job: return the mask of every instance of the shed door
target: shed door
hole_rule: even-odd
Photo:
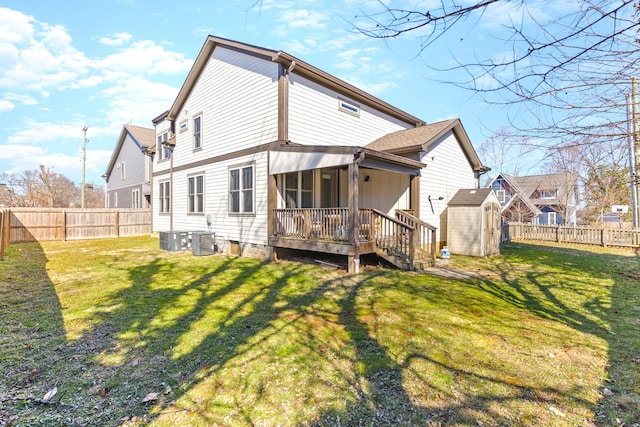
[[[485,205],[483,214],[483,256],[499,253],[500,235],[500,210],[499,205],[493,203],[489,203]]]

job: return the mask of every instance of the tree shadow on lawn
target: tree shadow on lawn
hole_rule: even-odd
[[[640,388],[637,383],[639,376],[637,369],[640,362],[640,338],[637,331],[640,320],[640,258],[636,251],[635,256],[610,253],[596,253],[569,247],[555,247],[520,243],[509,245],[503,262],[496,266],[501,280],[510,287],[500,286],[489,279],[478,283],[479,288],[516,307],[525,309],[537,317],[551,320],[582,333],[596,337],[606,342],[608,360],[606,366],[608,378],[604,379],[601,390],[601,398],[597,406],[591,405],[596,416],[592,421],[599,425],[620,425],[620,423],[640,421]],[[521,281],[522,274],[513,270],[521,268],[519,262],[511,263],[510,257],[521,257],[523,253],[545,267],[531,266],[524,276],[527,280]],[[604,289],[595,290],[594,279],[611,281],[611,285]],[[574,342],[566,348],[581,351]]]
[[[63,405],[58,402],[62,396],[62,392],[52,398],[49,404],[43,404],[42,399],[48,391],[61,384],[56,369],[50,369],[68,357],[66,334],[60,302],[46,271],[47,258],[39,243],[22,243],[9,246],[4,261],[0,262],[0,372],[2,376],[0,383],[0,423],[5,424],[27,425],[39,420],[44,424],[63,423],[65,412],[70,411],[70,406]]]
[[[18,421],[70,425],[173,424],[173,420],[202,424],[267,425],[275,412],[281,421],[290,404],[293,409],[287,423],[301,425],[434,425],[454,423],[473,425],[488,415],[494,425],[513,424],[512,414],[499,412],[495,406],[544,401],[549,405],[562,404],[555,398],[563,393],[580,406],[593,406],[578,397],[581,391],[531,387],[498,372],[483,374],[479,367],[455,363],[432,351],[446,349],[446,337],[431,337],[433,346],[408,344],[401,351],[380,337],[365,310],[375,314],[374,301],[365,296],[373,290],[399,289],[426,306],[434,299],[448,299],[455,308],[456,294],[429,289],[429,278],[375,271],[350,277],[298,263],[264,264],[254,260],[213,257],[184,270],[185,258],[158,257],[129,266],[114,260],[113,266],[129,284],[95,307],[91,326],[73,341],[66,340],[62,308],[46,269],[46,257],[39,246],[34,250],[36,262],[28,269],[33,276],[25,298],[17,303],[24,307],[21,319],[7,319],[1,311],[2,325],[11,322],[30,329],[48,319],[46,325],[32,331],[30,348],[14,342],[7,373],[9,390],[0,394],[0,416],[20,415]],[[619,256],[601,255],[617,266],[607,273],[578,263],[585,253],[569,250],[561,260],[542,254],[539,261],[560,270],[573,262],[590,277],[612,277],[611,308],[605,300],[588,300],[583,308],[570,306],[553,292],[553,274],[528,271],[527,279],[534,287],[513,279],[508,254],[498,271],[508,288],[490,280],[476,280],[465,283],[529,313],[605,339],[609,346],[609,374],[616,382],[610,386],[616,396],[625,390],[616,372],[624,372],[637,358],[637,340],[629,328],[630,319],[619,319],[616,312],[626,313],[638,300],[637,290],[628,284],[640,271],[638,257],[630,259],[633,265],[621,265]],[[18,394],[40,396],[57,384],[62,402],[44,405],[31,400],[10,400]],[[613,410],[629,401],[602,402]],[[427,308],[421,315],[426,329],[431,318]],[[287,395],[287,401],[272,401],[274,394]],[[141,401],[150,393],[156,393],[147,404]],[[277,372],[283,366],[301,371]],[[443,404],[431,404],[430,397]]]

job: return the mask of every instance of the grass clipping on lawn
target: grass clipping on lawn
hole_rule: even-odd
[[[640,420],[639,326],[640,262],[635,254],[590,248],[512,244],[503,248],[502,255],[485,259],[454,257],[448,266],[474,272],[473,278],[463,281],[370,267],[357,276],[304,262],[263,263],[254,259],[161,252],[155,239],[144,237],[88,241],[12,244],[0,268],[0,419],[13,426],[24,425],[371,425],[629,425]]]

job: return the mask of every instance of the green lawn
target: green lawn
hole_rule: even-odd
[[[471,280],[454,280],[432,275],[401,272],[369,266],[359,276],[304,262],[263,263],[252,259],[225,257],[195,257],[188,253],[160,252],[156,238],[135,238],[11,245],[0,268],[0,425],[203,425],[247,426],[364,425],[443,425],[632,426],[640,421],[640,256],[627,252],[594,248],[509,244],[498,257],[479,259],[453,256],[448,266],[475,273]],[[55,387],[58,393],[45,403],[44,395]]]

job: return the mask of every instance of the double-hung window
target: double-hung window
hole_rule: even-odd
[[[140,191],[139,189],[136,189],[132,190],[132,199],[131,208],[135,209],[139,209],[141,207],[140,204]]]
[[[202,116],[198,116],[193,118],[193,150],[198,150],[202,149]]]
[[[121,180],[125,180],[126,179],[125,168],[125,162],[123,161],[122,160],[120,164]]]
[[[204,213],[204,175],[196,175],[188,177],[188,213]]]
[[[159,213],[170,213],[170,181],[163,181],[159,183]]]
[[[169,158],[170,154],[169,147],[165,144],[168,140],[168,132],[164,132],[164,133],[158,136],[157,139],[157,152],[158,160],[163,160]]]
[[[254,214],[254,166],[250,165],[229,169],[229,211],[233,214]]]

